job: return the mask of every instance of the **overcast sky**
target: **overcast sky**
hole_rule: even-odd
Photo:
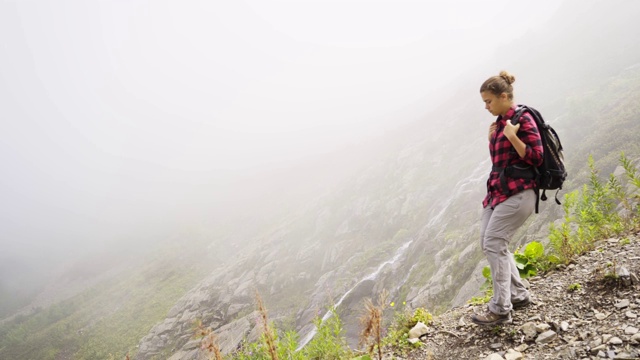
[[[547,20],[558,7],[557,1],[509,1],[505,0],[465,1],[298,1],[92,0],[20,1],[0,0],[0,220],[0,257],[28,255],[37,258],[80,251],[92,243],[96,249],[115,240],[158,236],[153,230],[189,204],[190,189],[215,183],[244,171],[294,162],[314,154],[327,153],[425,116],[429,110],[453,95],[454,82],[495,55],[497,49]],[[498,65],[486,69],[487,77],[501,70]]]

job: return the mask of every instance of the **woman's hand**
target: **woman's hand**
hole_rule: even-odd
[[[493,136],[496,131],[497,127],[497,123],[496,122],[492,122],[489,128],[488,137],[488,138],[490,142]]]
[[[517,133],[520,127],[520,123],[519,123],[514,126],[511,122],[512,121],[506,121],[506,124],[504,130],[504,134],[513,144],[513,140],[517,137]]]

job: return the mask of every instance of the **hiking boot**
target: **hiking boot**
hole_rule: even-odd
[[[530,297],[528,297],[524,299],[519,301],[512,301],[512,306],[513,310],[516,310],[521,309],[530,305],[532,302]]]
[[[509,324],[513,323],[512,322],[511,312],[503,315],[496,314],[492,312],[487,308],[485,311],[479,314],[474,314],[471,319],[473,323],[480,325],[488,325]]]

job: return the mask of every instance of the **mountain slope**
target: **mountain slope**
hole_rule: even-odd
[[[636,232],[622,239],[614,238],[602,241],[596,245],[596,249],[580,257],[568,267],[531,278],[529,282],[534,301],[533,305],[514,312],[513,324],[496,327],[482,327],[471,323],[470,318],[474,312],[481,311],[482,306],[471,306],[457,307],[435,318],[427,333],[422,339],[424,346],[402,358],[411,359],[439,358],[444,359],[481,359],[492,354],[504,356],[510,352],[515,360],[518,352],[521,359],[574,359],[591,357],[623,359],[637,359],[640,355],[640,337],[638,316],[640,307],[640,284],[638,280],[640,269],[640,233]],[[626,278],[627,284],[621,279],[614,280],[606,275],[614,272],[611,264],[615,264],[619,275],[624,267],[631,275]]]

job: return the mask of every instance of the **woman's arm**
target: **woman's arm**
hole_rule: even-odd
[[[543,147],[536,123],[528,114],[523,114],[516,126],[512,125],[510,121],[507,121],[504,131],[504,135],[509,140],[521,159],[533,166],[538,166],[542,163]]]
[[[520,123],[513,125],[511,121],[507,121],[504,130],[504,134],[511,143],[520,157],[520,158],[524,158],[526,154],[526,144],[521,140],[517,137],[517,133],[520,127]]]

